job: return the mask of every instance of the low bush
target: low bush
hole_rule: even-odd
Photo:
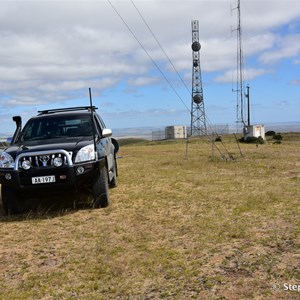
[[[273,137],[273,139],[280,141],[283,139],[281,134],[277,133],[279,134],[275,134]]]
[[[240,142],[244,143],[255,144],[264,144],[264,140],[261,136],[257,137],[252,137],[248,136],[250,137],[242,137],[240,140]]]
[[[274,131],[268,131],[264,134],[267,136],[272,136],[272,137],[276,135],[276,132]]]

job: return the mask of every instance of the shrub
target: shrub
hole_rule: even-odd
[[[264,144],[264,140],[261,136],[257,137],[253,137],[249,136],[250,137],[242,137],[240,140],[240,142],[255,144]]]
[[[282,135],[278,133],[277,135],[276,133],[273,137],[273,139],[280,141],[282,140]]]
[[[258,139],[258,143],[260,144],[264,144],[265,143],[264,139],[260,136],[256,139]]]
[[[274,131],[268,131],[264,134],[267,136],[272,136],[272,137],[276,135],[276,132]]]
[[[256,137],[246,137],[245,140],[246,143],[256,143],[254,144],[258,143],[258,138]]]
[[[245,142],[245,138],[244,137],[240,137],[242,138],[238,139],[239,142],[244,143]]]

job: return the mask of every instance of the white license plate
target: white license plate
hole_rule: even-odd
[[[45,176],[37,177],[32,177],[32,184],[38,184],[47,183],[51,183],[55,182],[55,176],[53,175],[49,176]]]

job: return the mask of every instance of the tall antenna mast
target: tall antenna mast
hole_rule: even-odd
[[[191,22],[192,28],[192,43],[193,57],[192,88],[191,111],[191,136],[202,135],[206,135],[206,120],[204,106],[203,92],[202,83],[200,61],[200,52],[201,46],[199,40],[199,24],[198,20],[194,20]]]
[[[236,32],[237,30],[237,84],[236,88],[237,96],[236,117],[237,123],[237,128],[239,123],[243,125],[244,128],[247,124],[246,123],[244,114],[245,114],[244,88],[244,66],[243,57],[242,38],[241,17],[241,15],[240,0],[238,0],[237,11],[237,15],[238,21],[237,19],[238,26]]]

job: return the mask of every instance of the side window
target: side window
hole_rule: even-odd
[[[97,115],[96,114],[96,118],[101,129],[100,133],[101,131],[102,133],[102,130],[106,128],[106,126],[102,119]]]
[[[107,127],[106,126],[104,122],[101,118],[99,118],[101,123],[102,123],[102,127],[103,129]]]

